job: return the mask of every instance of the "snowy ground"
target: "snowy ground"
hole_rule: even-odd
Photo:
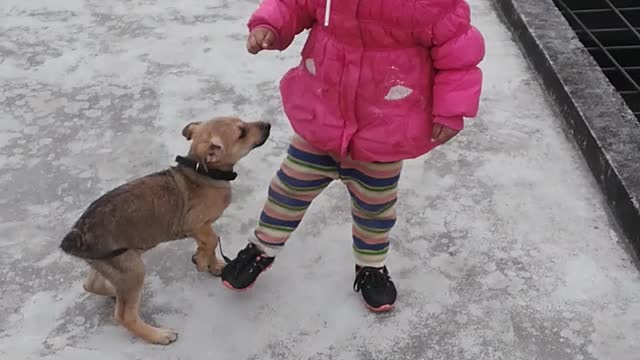
[[[235,201],[219,224],[228,254],[239,250],[256,219],[269,179],[283,155],[290,131],[280,109],[276,86],[280,75],[297,61],[297,49],[253,58],[244,52],[245,20],[257,3],[246,0],[147,0],[123,1],[71,0],[1,0],[0,9],[0,359],[315,359],[443,359],[447,360],[482,359],[530,360],[570,359],[633,360],[640,354],[640,279],[583,161],[561,130],[562,121],[546,101],[533,73],[488,0],[472,0],[475,22],[487,37],[486,80],[481,114],[456,142],[406,166],[401,188],[400,219],[389,264],[400,291],[398,309],[390,315],[376,316],[367,312],[351,289],[352,273],[348,203],[343,187],[334,185],[313,207],[305,223],[274,267],[250,292],[240,295],[223,290],[218,279],[196,272],[190,260],[194,245],[189,240],[160,247],[146,256],[149,271],[142,313],[148,321],[177,329],[180,341],[168,347],[151,346],[131,337],[112,320],[112,301],[82,293],[83,264],[56,251],[61,236],[89,202],[103,192],[128,179],[165,167],[188,146],[178,132],[189,120],[228,113],[270,120],[276,126],[272,140],[240,165]]]

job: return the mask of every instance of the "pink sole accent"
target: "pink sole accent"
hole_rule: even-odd
[[[366,301],[364,301],[364,298],[361,298],[361,299],[367,308],[371,311],[375,313],[381,313],[390,311],[394,309],[395,305],[396,304],[389,304],[383,305],[379,307],[373,307],[366,303]]]
[[[273,265],[274,264],[271,264],[261,272],[251,284],[246,287],[242,289],[238,289],[232,286],[229,282],[225,281],[222,281],[223,286],[231,290],[236,292],[241,293],[245,292],[249,290],[253,287],[255,283],[262,274],[270,269]]]
[[[247,287],[243,289],[238,289],[234,288],[231,284],[226,281],[223,281],[223,286],[230,290],[240,293],[245,292],[252,288],[255,282],[251,284]]]
[[[369,310],[376,313],[379,313],[391,311],[394,307],[394,305],[383,305],[377,308],[372,307],[368,305],[366,305]]]

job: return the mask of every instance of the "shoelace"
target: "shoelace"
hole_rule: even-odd
[[[238,275],[241,270],[245,268],[247,264],[251,262],[255,262],[257,257],[259,257],[260,253],[255,247],[252,246],[247,248],[242,249],[238,254],[235,260],[232,260],[235,266],[235,274]]]
[[[268,264],[267,266],[263,261],[269,259],[262,254],[259,254],[254,260],[251,264],[252,265],[249,270],[250,274],[256,270],[263,271],[267,268]]]
[[[255,246],[251,246],[244,249],[239,252],[237,257],[234,261],[236,266],[235,267],[235,272],[236,276],[248,265],[250,265],[249,272],[251,273],[258,269],[262,271],[267,267],[261,261],[267,259],[260,250],[258,250]]]
[[[230,263],[232,260],[225,255],[223,251],[222,244],[222,240],[219,236],[219,246],[221,255],[223,258],[226,264]],[[214,251],[215,253],[215,250]]]
[[[365,285],[369,287],[378,288],[386,287],[390,281],[390,277],[386,269],[387,268],[379,269],[368,267],[364,267],[359,270],[356,276],[353,286],[354,291],[359,292],[362,288]]]

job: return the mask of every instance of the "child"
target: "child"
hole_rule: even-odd
[[[385,264],[389,246],[389,233],[396,221],[397,187],[403,160],[415,158],[448,141],[463,128],[463,117],[474,117],[478,109],[482,78],[481,70],[477,66],[484,56],[484,40],[479,31],[470,25],[470,8],[464,0],[332,0],[264,0],[249,22],[248,52],[255,54],[263,50],[284,50],[292,43],[294,36],[306,29],[312,29],[303,50],[300,65],[290,70],[281,80],[280,87],[284,110],[296,134],[279,171],[272,181],[258,226],[248,245],[222,271],[224,285],[237,291],[250,287],[259,275],[271,265],[276,255],[299,224],[312,200],[334,180],[343,180],[351,194],[353,226],[353,250],[356,259],[354,291],[360,291],[369,309],[377,312],[391,310],[398,295]]]

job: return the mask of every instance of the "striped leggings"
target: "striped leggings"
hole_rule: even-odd
[[[357,265],[379,267],[384,266],[389,247],[389,233],[396,221],[397,186],[403,162],[383,163],[360,162],[348,159],[338,162],[331,156],[315,149],[301,138],[296,136],[289,147],[287,156],[272,181],[268,193],[268,197],[255,232],[256,241],[270,254],[274,255],[278,252],[301,222],[305,213],[312,201],[316,197],[334,180],[341,180],[347,187],[351,196],[353,225],[352,230],[354,256]]]

